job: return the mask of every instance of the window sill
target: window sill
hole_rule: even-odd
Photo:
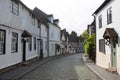
[[[18,53],[16,52],[10,52],[13,53]]]

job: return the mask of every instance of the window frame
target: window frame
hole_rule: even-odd
[[[10,4],[10,12],[17,16],[19,15],[19,3],[14,0],[9,0],[11,1]]]
[[[105,53],[105,39],[99,39],[99,52]],[[102,41],[103,41],[103,42],[102,43]],[[104,49],[104,50],[103,51],[103,49]]]
[[[18,33],[12,32],[11,43],[11,52],[14,53],[18,52]],[[17,41],[13,43],[13,37],[17,37],[16,40]],[[14,48],[15,50],[12,49]],[[13,46],[14,43],[14,47]]]
[[[0,55],[6,54],[5,53],[6,47],[5,49],[6,45],[5,47],[6,43],[6,31],[1,29],[0,28],[0,33],[1,31],[4,32],[4,37],[3,48],[3,52],[0,53]],[[0,42],[0,44],[1,44],[1,43]]]
[[[111,6],[108,10],[107,8],[107,24],[111,24],[112,22],[112,8]]]
[[[102,16],[101,14],[98,18],[99,28],[102,28]]]

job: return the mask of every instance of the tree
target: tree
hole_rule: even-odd
[[[76,36],[77,36],[77,34],[74,30],[73,32],[72,30],[71,35]]]
[[[86,29],[81,35],[84,41],[85,43],[89,35]]]

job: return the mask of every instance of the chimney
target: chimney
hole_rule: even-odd
[[[54,24],[58,26],[59,26],[59,19],[54,19]]]

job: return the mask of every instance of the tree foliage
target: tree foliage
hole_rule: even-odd
[[[74,30],[73,32],[72,30],[71,35],[76,36],[77,36],[77,34]]]
[[[89,35],[86,29],[81,35],[84,41],[84,43],[87,39]]]
[[[93,35],[89,36],[88,37],[86,40],[84,47],[86,55],[88,55],[88,57],[94,61],[95,61],[95,57],[96,59],[95,54],[95,50],[94,52],[96,45],[96,39],[95,41],[96,38],[94,33]]]

